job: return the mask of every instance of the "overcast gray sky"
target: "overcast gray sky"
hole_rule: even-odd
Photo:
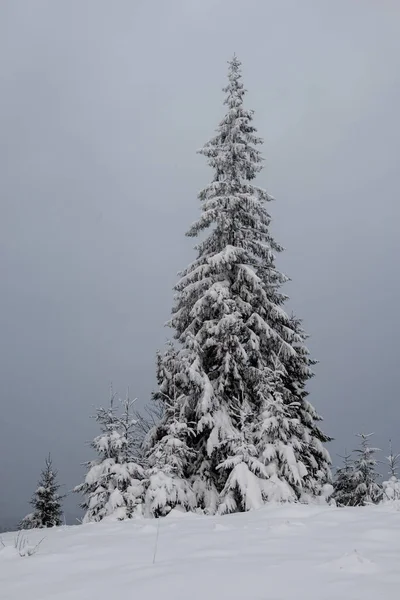
[[[332,455],[354,445],[353,433],[361,430],[376,431],[376,443],[386,447],[389,436],[400,451],[399,353],[400,277],[399,195],[400,173],[400,3],[396,0],[7,0],[0,2],[0,366],[1,388],[0,452],[0,522],[24,516],[46,453],[51,452],[67,490],[80,482],[84,472],[79,464],[91,455],[85,443],[97,432],[89,416],[94,405],[107,402],[109,381],[123,395],[126,387],[145,404],[154,386],[155,353],[169,333],[162,327],[169,315],[176,273],[193,258],[192,241],[183,234],[198,214],[197,192],[212,176],[197,150],[211,135],[223,113],[221,87],[225,84],[226,62],[235,51],[242,60],[248,107],[256,109],[255,123],[265,142],[266,167],[258,181],[278,200],[271,207],[274,235],[288,249],[277,264],[293,279],[286,290],[291,297],[290,305],[304,321],[313,354],[320,360],[310,399],[325,418],[325,430],[337,439],[330,447]],[[77,497],[67,499],[67,514],[74,514]]]

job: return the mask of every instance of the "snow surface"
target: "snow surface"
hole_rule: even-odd
[[[139,519],[121,522],[105,522],[26,532],[31,546],[46,536],[35,555],[21,558],[14,549],[15,533],[2,534],[5,549],[0,543],[0,600],[109,600],[116,597],[173,600],[227,599],[232,600],[387,600],[400,597],[400,511],[393,505],[345,508],[297,505],[270,506],[255,511],[219,517],[205,517],[173,511],[167,518],[156,520]],[[153,559],[158,527],[158,544],[155,565]]]

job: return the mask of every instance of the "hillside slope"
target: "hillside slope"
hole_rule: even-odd
[[[177,513],[159,521],[147,520],[93,524],[27,532],[31,544],[46,536],[35,555],[21,558],[14,549],[14,533],[3,534],[2,539],[6,547],[0,547],[0,596],[2,600],[103,600],[122,598],[177,600],[223,599],[236,600],[383,600],[397,598],[400,592],[400,513],[389,507],[375,507],[344,509],[291,505],[265,508],[259,511],[222,517],[202,517]],[[157,534],[157,523],[160,527],[155,565],[153,559]]]

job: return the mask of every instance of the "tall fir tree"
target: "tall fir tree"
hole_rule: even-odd
[[[245,92],[241,79],[241,65],[236,56],[229,62],[228,83],[225,89],[227,111],[214,136],[201,151],[214,171],[213,181],[199,193],[203,213],[186,234],[195,237],[209,230],[196,247],[199,256],[181,274],[176,290],[175,304],[170,323],[178,343],[178,351],[168,349],[160,364],[170,364],[172,355],[179,378],[175,380],[176,404],[175,411],[194,433],[185,441],[196,457],[189,460],[189,452],[182,463],[182,470],[196,494],[196,504],[208,512],[229,512],[253,508],[270,499],[286,500],[319,495],[324,483],[330,480],[329,456],[322,444],[329,439],[317,427],[318,415],[306,399],[305,384],[311,376],[311,361],[299,321],[289,317],[282,307],[286,299],[280,288],[288,279],[275,268],[275,254],[283,249],[272,239],[267,204],[272,198],[252,182],[262,167],[262,157],[257,147],[262,143],[253,125],[253,112],[245,109],[243,103]],[[171,411],[167,411],[152,439],[159,439],[161,432],[167,430],[172,420]],[[160,390],[169,386],[168,376],[160,376]],[[160,373],[169,371],[162,366]]]
[[[82,494],[84,499],[80,506],[86,511],[82,522],[94,522],[110,517],[121,520],[143,514],[144,488],[144,469],[138,462],[136,457],[137,447],[135,437],[136,420],[133,416],[133,402],[128,396],[116,406],[116,396],[111,392],[110,406],[106,408],[98,408],[95,417],[101,428],[101,434],[95,437],[91,445],[98,455],[98,458],[87,463],[88,472],[83,483],[75,487],[74,491]]]
[[[20,524],[20,529],[46,528],[62,525],[62,499],[65,497],[59,494],[60,485],[57,481],[57,472],[53,467],[51,456],[49,455],[45,461],[45,466],[41,473],[41,476],[36,490],[31,501],[34,511],[26,516]]]

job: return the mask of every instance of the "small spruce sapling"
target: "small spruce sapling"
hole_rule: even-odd
[[[345,450],[344,455],[339,455],[343,462],[343,466],[337,469],[334,484],[334,492],[333,497],[337,506],[351,506],[354,498],[355,487],[355,482],[353,478],[353,463],[351,459],[351,455]]]
[[[148,467],[147,473],[146,506],[147,513],[151,516],[158,517],[167,515],[174,507],[179,507],[184,510],[195,510],[195,496],[187,478],[187,466],[194,457],[195,453],[188,446],[189,439],[194,433],[184,417],[184,412],[181,400],[177,395],[174,373],[171,382],[172,398],[168,393],[158,392],[164,396],[164,414],[165,418],[162,425],[150,431],[146,442],[151,447],[147,455]],[[151,436],[157,436],[156,440]]]
[[[59,494],[60,485],[57,481],[57,472],[53,467],[50,453],[45,462],[45,466],[42,471],[38,486],[33,496],[31,501],[34,511],[26,516],[24,518],[20,524],[19,529],[46,528],[62,525],[62,500],[65,496]]]
[[[392,443],[390,440],[390,451],[389,456],[386,457],[389,467],[389,480],[383,482],[382,486],[383,488],[383,495],[384,493],[383,501],[396,501],[400,500],[400,482],[398,478],[398,469],[400,457],[400,454],[394,454],[393,451]]]
[[[304,477],[307,473],[307,469],[301,459],[303,446],[300,436],[302,431],[298,410],[298,402],[285,401],[285,387],[283,382],[287,372],[278,354],[271,354],[271,368],[265,369],[264,380],[262,378],[258,387],[258,392],[260,403],[260,419],[257,430],[258,447],[262,461],[265,466],[265,473],[264,495],[267,500],[280,502],[285,501],[294,501],[299,500],[303,490]]]
[[[136,457],[135,427],[137,422],[133,415],[133,407],[134,401],[127,396],[125,400],[120,402],[121,408],[119,412],[115,404],[115,394],[111,393],[110,407],[106,408],[98,408],[95,417],[96,421],[100,424],[101,434],[95,438],[91,444],[92,448],[98,453],[98,458],[87,463],[88,472],[83,483],[75,487],[74,491],[83,494],[84,499],[80,506],[86,511],[83,519],[83,523],[101,520],[106,517],[111,517],[121,520],[142,514],[142,509],[144,490],[143,484],[144,472]]]
[[[365,434],[361,433],[356,435],[361,439],[361,447],[355,450],[356,458],[353,465],[352,476],[352,481],[354,485],[353,499],[350,505],[357,506],[364,506],[370,504],[376,504],[380,502],[383,494],[381,485],[378,482],[380,476],[376,470],[377,461],[375,457],[378,448],[369,447],[368,440],[373,434]]]
[[[220,495],[218,510],[220,514],[250,510],[259,508],[264,504],[263,486],[266,469],[263,463],[259,458],[254,435],[254,414],[248,406],[238,412],[237,416],[240,426],[231,438],[227,439],[224,444],[227,448],[228,458],[220,464],[218,468],[227,470],[229,474],[224,487]],[[231,408],[233,415],[236,412]]]

